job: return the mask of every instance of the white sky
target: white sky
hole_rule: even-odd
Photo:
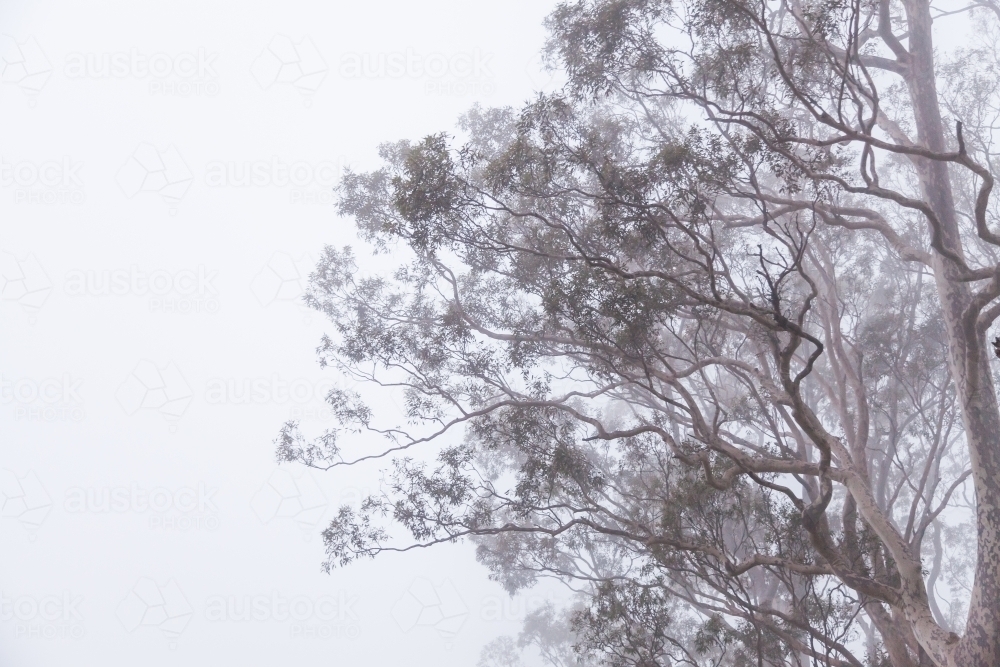
[[[324,576],[320,532],[337,506],[375,485],[377,467],[323,474],[274,464],[272,440],[283,421],[300,415],[307,430],[322,429],[322,374],[313,353],[326,324],[296,303],[302,276],[324,244],[351,242],[350,222],[335,217],[328,188],[343,164],[372,168],[379,143],[448,129],[471,104],[517,104],[551,83],[536,65],[550,2],[215,2],[0,2],[0,113],[5,124],[0,143],[0,455],[0,666],[69,665],[472,665],[484,642],[515,630],[530,600],[509,601],[465,546],[369,561]],[[252,602],[252,620],[220,619],[220,608]],[[248,403],[236,402],[253,381],[259,390]],[[241,185],[246,162],[255,178]]]

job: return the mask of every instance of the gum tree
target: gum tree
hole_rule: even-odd
[[[335,326],[319,347],[320,357],[361,389],[330,393],[340,426],[310,440],[289,423],[278,438],[278,458],[324,468],[391,459],[381,493],[340,512],[324,534],[331,568],[367,556],[471,538],[479,559],[512,593],[550,575],[581,590],[585,602],[569,620],[578,656],[615,665],[1000,665],[1000,417],[986,333],[1000,312],[1000,266],[992,142],[1000,105],[1000,67],[994,47],[1000,9],[989,1],[938,8],[922,0],[676,0],[586,0],[562,5],[551,15],[549,54],[569,81],[560,95],[541,96],[521,109],[472,110],[462,121],[459,139],[442,135],[382,147],[383,168],[343,178],[339,212],[354,217],[361,237],[399,264],[393,273],[364,275],[349,248],[327,248],[307,297]],[[368,405],[383,392],[403,398],[401,425]],[[379,433],[389,444],[352,458],[351,432]]]

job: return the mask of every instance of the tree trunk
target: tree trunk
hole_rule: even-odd
[[[965,635],[958,644],[946,647],[949,667],[1000,667],[1000,489],[1000,411],[991,375],[986,336],[976,330],[975,321],[967,322],[963,315],[971,299],[969,284],[957,281],[957,266],[949,259],[934,252],[934,271],[949,339],[951,373],[956,383],[970,455],[977,502],[978,560]],[[945,152],[947,148],[936,88],[930,7],[926,0],[909,0],[906,4],[909,32],[910,71],[908,77],[919,142],[931,150]],[[959,256],[963,256],[948,163],[921,159],[918,169],[926,200],[937,217],[943,245]],[[917,638],[939,664],[938,647],[928,646],[918,632]]]

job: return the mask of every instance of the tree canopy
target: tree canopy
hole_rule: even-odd
[[[990,0],[941,9],[924,0],[583,0],[561,4],[549,18],[549,58],[568,78],[559,94],[540,95],[520,109],[472,109],[455,132],[384,145],[380,170],[343,176],[338,211],[354,219],[361,237],[398,264],[394,272],[365,275],[350,248],[328,247],[311,281],[307,302],[329,316],[333,329],[318,348],[321,361],[352,381],[406,398],[400,425],[347,388],[328,396],[340,425],[315,437],[288,423],[278,438],[278,458],[328,468],[381,458],[391,462],[381,491],[356,510],[344,506],[324,533],[330,568],[382,553],[470,538],[480,561],[512,594],[546,575],[573,583],[585,596],[573,613],[533,616],[521,643],[543,647],[555,665],[586,660],[612,665],[869,665],[963,667],[1000,664],[1000,414],[986,333],[1000,312],[1000,263],[993,135],[1000,112],[1000,8]],[[348,457],[358,432],[381,434],[386,447]],[[562,644],[540,639],[542,625],[570,634]],[[934,44],[959,29],[969,29],[969,41]],[[500,665],[514,647],[500,643],[490,649]]]

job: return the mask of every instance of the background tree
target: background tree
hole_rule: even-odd
[[[340,211],[355,218],[361,236],[399,264],[391,275],[361,275],[350,249],[327,248],[306,298],[335,325],[318,353],[347,378],[405,396],[405,424],[393,425],[363,402],[365,392],[336,391],[328,397],[341,425],[312,441],[289,423],[278,439],[279,458],[326,468],[389,456],[384,488],[357,512],[343,508],[324,534],[331,568],[365,556],[470,538],[491,574],[513,593],[546,575],[574,582],[586,598],[570,622],[578,657],[614,665],[1000,665],[1000,418],[986,334],[1000,310],[994,131],[1000,108],[996,39],[1000,9],[989,0],[938,10],[924,0],[585,0],[562,5],[550,16],[550,55],[569,77],[562,94],[540,97],[520,110],[473,110],[461,123],[461,140],[439,135],[383,147],[384,168],[342,181]],[[379,433],[389,445],[351,458],[342,442],[351,430]],[[980,41],[935,46],[933,38],[964,27]]]

